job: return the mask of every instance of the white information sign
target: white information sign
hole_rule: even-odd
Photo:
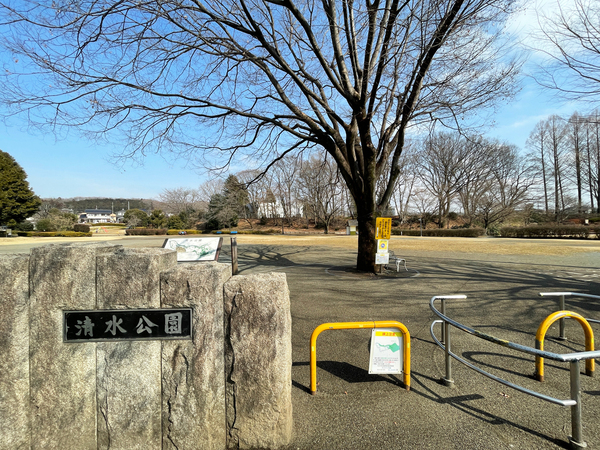
[[[372,330],[369,370],[369,374],[398,374],[402,373],[403,361],[403,337],[401,332],[395,328],[376,328]]]
[[[376,253],[376,257],[375,264],[388,264],[389,262],[389,253]]]
[[[163,248],[174,250],[177,252],[177,262],[203,261],[218,261],[219,254],[222,244],[222,237],[204,237],[202,238],[169,238],[164,241]]]

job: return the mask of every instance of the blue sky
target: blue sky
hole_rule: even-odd
[[[206,179],[191,167],[186,167],[186,161],[168,161],[158,155],[147,156],[142,166],[131,162],[120,165],[110,162],[110,156],[118,150],[110,146],[90,142],[72,133],[65,139],[57,140],[54,136],[28,131],[26,123],[17,118],[8,120],[8,125],[0,124],[0,149],[12,155],[28,174],[28,180],[35,193],[44,198],[53,197],[71,198],[76,197],[155,198],[165,189],[181,187],[196,188]],[[531,78],[524,78],[522,90],[515,100],[501,108],[495,118],[496,125],[485,134],[513,144],[523,149],[528,136],[538,122],[553,114],[571,115],[579,106],[557,101],[550,92],[542,91]],[[527,1],[529,8],[521,12],[509,25],[509,31],[521,38],[527,37],[537,22],[534,6],[548,8],[556,4],[556,0],[540,0],[536,2]],[[584,112],[591,107],[579,105],[580,112]],[[540,61],[534,53],[530,58],[531,62]],[[525,71],[530,71],[532,66],[527,65]]]
[[[36,131],[29,132],[16,126],[0,125],[0,150],[5,151],[15,158],[28,175],[28,182],[36,194],[43,198],[100,197],[127,198],[156,198],[165,189],[181,187],[197,187],[203,181],[199,174],[185,167],[185,161],[177,163],[168,162],[158,154],[146,157],[142,165],[129,162],[124,165],[113,163],[110,156],[117,150],[110,146],[102,146],[77,136],[71,136],[66,139],[58,140],[52,135],[42,135]]]

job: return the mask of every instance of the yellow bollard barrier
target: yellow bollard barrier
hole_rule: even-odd
[[[311,394],[315,394],[317,390],[316,367],[316,344],[317,338],[321,332],[326,330],[353,329],[396,328],[402,333],[403,339],[403,382],[407,391],[410,390],[410,334],[408,330],[402,323],[395,321],[370,321],[368,322],[347,322],[325,323],[316,327],[311,336],[310,347],[310,384]]]
[[[547,331],[552,324],[558,320],[570,317],[578,321],[581,325],[585,334],[585,347],[586,351],[594,351],[594,340],[593,331],[587,320],[577,313],[569,311],[558,311],[548,316],[541,324],[537,331],[535,343],[535,349],[544,350],[544,338]],[[544,358],[536,356],[536,367],[535,376],[538,381],[544,381]],[[595,368],[595,359],[586,359],[586,375],[593,376]]]

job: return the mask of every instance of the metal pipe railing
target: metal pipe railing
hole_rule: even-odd
[[[316,347],[317,339],[320,333],[326,330],[368,329],[387,328],[397,328],[403,337],[403,382],[406,390],[410,390],[410,333],[405,325],[397,321],[364,321],[362,322],[342,322],[324,323],[315,328],[311,336],[310,345],[310,386],[311,394],[315,395],[317,391],[317,358]]]
[[[559,354],[533,348],[501,339],[466,326],[448,317],[445,313],[445,301],[449,299],[466,299],[466,295],[450,295],[448,296],[434,296],[430,301],[430,309],[442,320],[436,320],[431,324],[430,333],[437,345],[444,349],[446,357],[446,376],[443,380],[446,385],[451,378],[451,372],[450,357],[454,358],[477,372],[511,388],[543,400],[562,406],[571,406],[572,435],[569,439],[573,448],[582,448],[587,447],[582,437],[581,404],[580,378],[579,361],[600,357],[600,351],[590,351],[565,354]],[[545,358],[557,361],[570,363],[570,380],[571,386],[570,390],[571,398],[567,400],[560,400],[520,386],[503,379],[483,370],[453,353],[447,344],[450,340],[450,325],[462,331],[485,340],[514,350],[541,358]],[[436,338],[433,327],[437,323],[443,323],[446,346]],[[435,300],[441,300],[444,313],[437,310],[435,306]],[[595,298],[600,298],[595,296],[583,295]],[[558,293],[559,296],[566,293]]]
[[[565,303],[565,297],[569,296],[578,297],[589,298],[593,299],[600,300],[600,296],[588,294],[573,292],[540,292],[538,295],[541,297],[559,297],[558,311],[562,311],[566,310]],[[566,340],[565,333],[565,323],[564,318],[559,320],[559,333],[558,340]],[[587,322],[600,323],[600,321],[586,318]]]
[[[481,369],[473,364],[455,354],[449,351],[449,355],[463,364],[481,374],[495,381],[519,391],[558,405],[561,406],[573,406],[576,402],[570,399],[564,400],[554,398],[523,387],[510,382]],[[436,323],[443,323],[443,320],[437,320],[432,322],[430,330],[432,337],[438,346],[444,349],[444,346],[436,337],[434,333],[433,328]],[[441,380],[445,382],[445,379]]]

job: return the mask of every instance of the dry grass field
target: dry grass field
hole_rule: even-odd
[[[467,253],[482,254],[515,255],[536,255],[565,256],[593,252],[600,252],[600,240],[517,239],[505,238],[458,238],[393,236],[390,243],[390,249],[395,251]],[[238,244],[306,246],[322,246],[352,250],[357,248],[357,236],[313,234],[299,235],[261,235],[239,234],[237,238]],[[43,245],[48,244],[66,242],[91,242],[141,239],[141,237],[127,237],[121,234],[113,233],[94,233],[92,237],[84,238],[17,237],[0,239],[0,245],[14,245],[34,243]],[[156,236],[156,240],[163,240],[165,236]],[[227,240],[228,234],[222,236]]]

